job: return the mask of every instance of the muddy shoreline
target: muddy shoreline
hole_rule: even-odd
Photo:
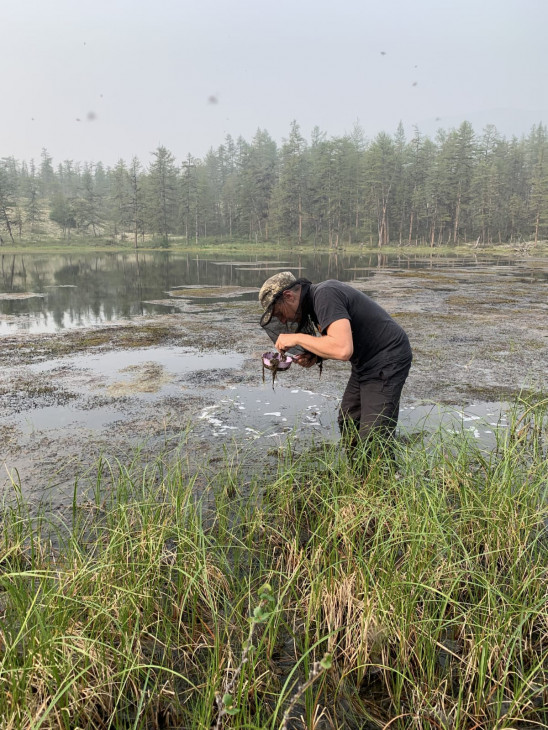
[[[313,414],[320,395],[324,411],[335,410],[350,368],[346,363],[327,362],[320,380],[317,372],[294,368],[280,377],[274,392],[262,379],[260,353],[270,345],[258,326],[258,308],[255,302],[239,300],[233,291],[221,305],[201,300],[198,290],[181,294],[177,312],[133,319],[99,327],[31,335],[24,333],[3,337],[0,358],[3,375],[0,384],[0,491],[5,499],[19,490],[34,503],[44,499],[61,504],[72,498],[76,475],[84,485],[87,472],[100,456],[126,463],[137,455],[144,462],[166,449],[174,449],[180,444],[193,459],[216,458],[220,443],[229,443],[237,437],[227,429],[222,433],[211,414],[223,403],[241,410],[244,421],[249,403],[243,404],[231,394],[254,393],[275,418],[277,398],[289,400],[292,392],[310,393],[309,420],[319,437],[327,427]],[[407,330],[413,347],[414,363],[403,394],[402,406],[438,403],[464,406],[473,402],[511,400],[521,392],[545,393],[548,356],[548,299],[546,295],[546,259],[519,261],[507,267],[441,268],[426,270],[380,269],[373,277],[351,283],[377,299]],[[257,426],[241,429],[251,444]],[[294,424],[289,416],[278,432],[290,432]],[[59,423],[59,412],[67,414],[66,423]]]

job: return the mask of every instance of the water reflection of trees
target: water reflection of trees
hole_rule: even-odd
[[[43,299],[0,302],[0,313],[7,314],[29,313],[42,318],[45,323],[51,320],[60,328],[125,318],[160,310],[146,302],[169,299],[168,292],[175,288],[200,284],[206,286],[240,286],[247,289],[260,287],[264,280],[280,269],[289,269],[316,282],[331,278],[349,281],[367,278],[382,268],[422,268],[438,265],[463,265],[463,260],[417,257],[405,255],[391,256],[378,252],[350,255],[340,251],[327,254],[315,252],[297,253],[276,264],[276,258],[240,257],[230,260],[170,252],[135,252],[24,256],[0,255],[0,291],[5,292],[33,292],[47,294]]]
[[[0,257],[0,269],[2,280],[2,291],[7,292],[24,292],[26,289],[25,285],[27,277],[27,273],[24,258],[23,256],[18,257],[15,255],[6,255],[2,254]]]

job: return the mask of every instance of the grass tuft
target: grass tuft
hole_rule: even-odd
[[[31,514],[21,497],[4,509],[0,540],[0,725],[12,729],[139,728],[440,728],[456,730],[544,727],[548,726],[548,521],[547,402],[517,404],[511,426],[492,453],[486,454],[461,436],[440,432],[431,438],[397,446],[398,473],[379,462],[349,462],[335,443],[299,453],[293,441],[279,454],[277,470],[264,478],[245,479],[250,470],[230,452],[215,470],[208,464],[208,484],[198,492],[196,478],[181,460],[146,466],[100,462],[90,500],[73,504],[69,522]]]

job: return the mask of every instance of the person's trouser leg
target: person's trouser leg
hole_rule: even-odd
[[[389,452],[387,456],[391,459],[391,442],[398,420],[401,393],[410,368],[410,364],[387,379],[381,370],[378,378],[373,378],[360,382],[353,373],[350,378],[342,398],[339,417],[339,425],[348,445],[352,448],[356,448],[359,437],[360,446],[367,456],[376,445]]]
[[[340,406],[338,418],[338,423],[344,445],[350,455],[352,451],[357,445],[359,438],[359,433],[361,414],[361,399],[360,384],[354,373],[352,372],[343,395]]]

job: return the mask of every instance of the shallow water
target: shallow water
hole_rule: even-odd
[[[237,438],[265,443],[269,440],[282,443],[290,433],[297,443],[302,440],[331,441],[335,442],[339,440],[337,416],[340,397],[318,389],[310,390],[277,384],[274,391],[269,387],[252,388],[231,386],[227,394],[214,404],[203,409],[198,418],[209,424],[211,436],[216,439]],[[503,431],[508,428],[508,404],[500,402],[468,404],[465,409],[436,405],[403,406],[400,410],[398,430],[402,436],[411,436],[419,432],[429,433],[443,431],[448,434],[459,434],[477,443],[482,448],[488,450],[494,448]]]
[[[296,274],[317,281],[333,278],[348,281],[372,277],[378,270],[452,269],[456,266],[470,268],[495,267],[497,276],[509,262],[502,260],[483,260],[478,257],[415,257],[411,253],[387,256],[383,254],[298,254],[291,260],[267,261],[243,255],[240,260],[226,261],[214,256],[205,258],[167,251],[160,252],[134,253],[0,255],[0,335],[23,331],[34,334],[97,326],[122,319],[158,315],[178,311],[187,304],[203,301],[199,288],[218,287],[220,292],[208,291],[208,302],[226,302],[225,287],[240,287],[240,299],[255,299],[257,289],[266,278],[279,270],[290,269]],[[547,274],[540,269],[527,272],[529,276],[541,276]]]
[[[290,433],[298,440],[338,440],[337,414],[340,398],[326,382],[310,377],[310,388],[292,386],[287,373],[280,373],[273,388],[270,377],[258,385],[226,385],[219,381],[212,386],[210,373],[236,372],[242,368],[244,359],[241,354],[210,351],[204,353],[189,348],[167,347],[150,347],[58,358],[28,366],[31,374],[49,379],[69,377],[72,392],[84,397],[71,400],[63,404],[35,406],[13,415],[11,422],[24,436],[65,431],[67,436],[74,430],[99,432],[127,418],[127,398],[134,400],[132,410],[150,406],[176,396],[186,389],[185,376],[191,374],[199,382],[203,374],[205,381],[200,385],[201,394],[213,402],[199,410],[194,417],[194,428],[206,438],[216,441],[236,438],[243,441],[283,441]],[[465,409],[436,405],[403,405],[400,411],[399,429],[402,434],[423,430],[432,432],[441,428],[450,433],[460,433],[481,442],[487,449],[496,446],[497,430],[507,426],[507,404],[482,402],[468,405]],[[110,398],[109,405],[97,404],[90,408],[88,399],[103,395]]]
[[[244,357],[237,353],[208,352],[204,353],[188,348],[166,347],[152,347],[96,353],[55,359],[28,366],[29,373],[51,379],[68,377],[72,392],[87,398],[104,395],[112,400],[112,405],[96,405],[90,408],[88,403],[79,399],[63,404],[38,406],[14,416],[12,421],[25,435],[45,431],[50,435],[53,431],[76,428],[99,431],[115,422],[126,419],[124,397],[131,397],[150,404],[181,392],[182,387],[179,381],[185,374],[238,369],[242,367]]]
[[[237,368],[242,366],[243,356],[237,353],[213,352],[201,352],[191,348],[173,347],[152,347],[110,351],[93,354],[77,355],[67,358],[59,358],[28,366],[33,373],[45,373],[68,367],[73,371],[84,369],[88,371],[91,377],[97,375],[104,376],[108,382],[115,381],[126,372],[131,372],[130,368],[135,368],[148,362],[157,363],[164,369],[175,374],[182,374],[190,372],[223,368]]]

